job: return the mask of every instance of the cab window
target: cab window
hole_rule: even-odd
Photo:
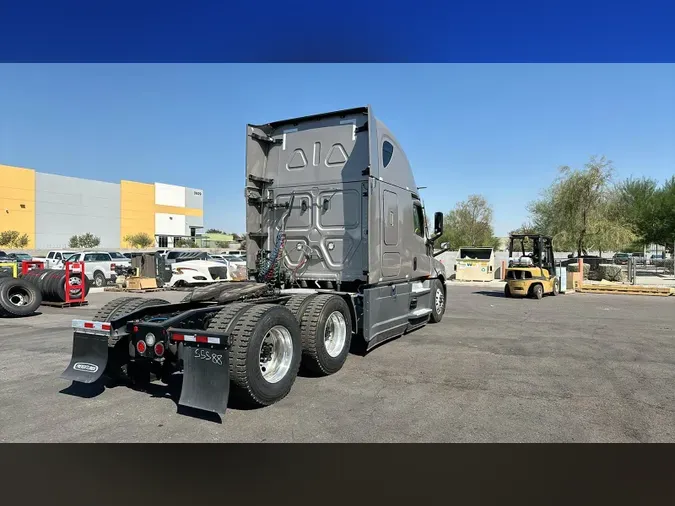
[[[394,148],[392,144],[388,141],[384,141],[382,147],[382,159],[383,167],[386,168],[390,162],[393,155]]]
[[[413,213],[414,213],[413,217],[414,233],[421,237],[424,237],[424,215],[423,210],[421,205],[417,203],[413,203]]]

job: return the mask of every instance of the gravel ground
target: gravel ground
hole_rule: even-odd
[[[290,395],[275,406],[254,410],[229,409],[222,420],[178,414],[176,405],[159,386],[149,393],[118,386],[87,400],[60,392],[70,384],[58,377],[69,361],[72,335],[69,327],[71,318],[91,316],[97,307],[119,294],[92,293],[89,308],[59,310],[45,307],[37,317],[0,320],[0,437],[3,442],[527,442],[669,442],[675,441],[675,392],[674,297],[573,294],[536,300],[505,299],[497,287],[451,286],[444,320],[381,346],[364,357],[351,355],[342,371],[328,378],[298,378]],[[182,293],[148,294],[173,301],[181,299]]]

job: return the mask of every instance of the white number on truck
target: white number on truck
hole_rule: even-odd
[[[222,365],[223,363],[222,359],[224,355],[215,353],[212,351],[200,348],[195,348],[195,358],[202,360],[209,361],[217,365]]]

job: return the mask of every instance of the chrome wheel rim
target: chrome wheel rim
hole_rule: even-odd
[[[329,356],[335,358],[343,351],[346,340],[347,332],[346,322],[343,314],[339,311],[335,311],[329,315],[324,328],[324,342],[326,350]]]
[[[71,289],[70,290],[71,296],[78,296],[76,295],[80,293],[79,285],[80,287],[81,282],[81,278],[77,276],[71,276],[69,279],[69,284],[71,285]]]
[[[293,356],[293,344],[290,331],[284,326],[278,325],[271,328],[262,340],[259,355],[259,365],[260,371],[264,379],[270,383],[276,383],[282,380],[287,374],[290,368]]]
[[[21,288],[14,288],[9,290],[8,299],[11,304],[18,307],[27,305],[31,300],[30,294]]]
[[[442,289],[438,288],[437,289],[435,293],[435,307],[437,314],[441,314],[444,308],[444,297]]]

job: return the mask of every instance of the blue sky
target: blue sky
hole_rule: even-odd
[[[493,206],[495,233],[504,235],[527,219],[525,204],[556,177],[558,165],[582,166],[591,155],[605,155],[614,161],[617,177],[648,176],[662,180],[675,174],[675,65],[637,64],[457,64],[402,65],[368,64],[283,65],[279,64],[59,65],[0,64],[0,163],[33,168],[39,171],[115,182],[124,179],[175,184],[205,189],[205,226],[240,232],[244,230],[243,190],[245,125],[371,103],[377,116],[394,132],[413,166],[429,212],[448,210],[472,193],[483,194]]]

